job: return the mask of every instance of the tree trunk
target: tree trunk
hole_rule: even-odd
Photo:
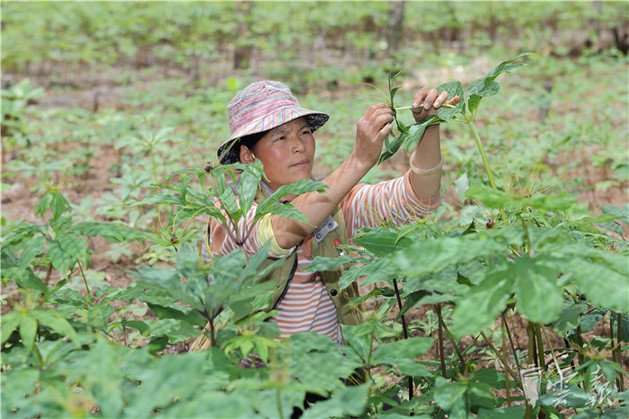
[[[252,4],[251,0],[238,0],[236,4],[236,13],[238,22],[236,28],[233,62],[233,70],[250,68],[250,60],[253,48],[249,39],[251,35],[250,24],[250,20]]]
[[[393,56],[398,51],[400,47],[403,35],[404,10],[405,2],[404,0],[398,0],[390,2],[389,13],[389,17],[386,30],[386,37],[388,49],[387,53],[389,57]]]

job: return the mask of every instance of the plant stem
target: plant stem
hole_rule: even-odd
[[[503,323],[509,340],[516,365],[521,370],[521,366],[512,337],[508,324],[505,317],[506,316],[504,312],[502,314],[502,321]]]
[[[506,322],[504,318],[504,312],[501,318],[502,322],[502,338],[503,356],[505,360],[508,360],[508,351],[506,343],[507,335]],[[511,402],[510,383],[509,376],[505,368],[504,374],[505,384],[506,397],[507,405],[511,408]],[[509,340],[511,340],[510,333],[509,335]]]
[[[398,286],[396,278],[393,278],[393,284],[398,306],[400,313],[402,312],[402,304]],[[408,331],[404,315],[400,315],[403,329],[403,338],[408,340]],[[413,399],[414,390],[413,385],[413,381],[412,376],[408,376],[409,396],[409,400]]]
[[[215,347],[215,333],[214,320],[213,318],[209,320],[210,332],[210,347],[213,348]]]
[[[446,379],[446,373],[445,358],[443,340],[443,331],[441,317],[441,309],[440,304],[436,304],[435,309],[437,313],[438,319],[438,333],[439,353],[441,366],[442,376]]]
[[[278,388],[276,388],[276,402],[278,407],[279,417],[280,419],[284,419],[284,415],[283,414],[281,400],[280,393],[280,389]]]
[[[456,354],[463,366],[463,370],[467,370],[467,366],[463,356],[456,342],[456,340],[449,330],[443,319],[441,315],[441,306],[438,309],[438,318],[445,333],[447,337],[450,341]]]
[[[490,185],[494,190],[497,190],[497,186],[496,186],[486,153],[485,152],[483,144],[479,134],[474,124],[472,119],[468,116],[467,121],[468,125],[470,128],[474,137],[484,165],[487,174]],[[501,207],[500,212],[503,220],[506,220],[506,215],[505,211]]]
[[[517,383],[518,386],[523,390],[522,384],[518,382],[518,378],[513,371],[509,366],[507,361],[497,349],[483,331],[479,332],[483,338],[490,348],[502,363],[505,369]]]
[[[91,305],[92,300],[92,296],[89,288],[85,274],[81,264],[79,260],[77,258],[77,263],[80,269],[82,276],[83,281],[87,292],[87,296],[90,303]]]
[[[623,365],[622,358],[621,341],[622,343],[621,336],[621,330],[622,314],[617,312],[617,330],[616,334],[617,334],[616,338],[617,346],[614,352],[615,352],[617,358],[616,362],[622,366]],[[625,391],[624,390],[624,380],[622,376],[623,375],[619,375],[618,379],[618,386],[621,392]],[[613,336],[613,329],[611,332]]]
[[[48,266],[46,276],[44,282],[47,286],[50,279],[52,273],[53,267],[52,262],[50,262]]]
[[[537,353],[535,349],[536,344],[535,343],[535,335],[532,323],[528,323],[526,329],[528,340],[527,357],[528,355],[528,365],[533,364],[536,366],[540,366],[537,358]]]
[[[534,326],[535,331],[536,335],[536,339],[538,348],[537,349],[539,361],[539,365],[544,372],[546,369],[545,359],[544,354],[544,347],[541,332],[541,328],[544,326],[537,323]]]
[[[393,108],[395,112],[399,111],[410,110],[414,108],[411,106],[403,106],[401,107],[395,107]],[[447,104],[442,104],[441,107],[450,108],[454,108],[456,107],[452,105],[445,103]],[[418,108],[424,107],[423,106],[423,104],[420,104]]]
[[[521,215],[522,214],[518,214],[518,219],[519,217],[522,223],[522,227],[525,234],[526,244],[527,242],[527,250],[530,256],[532,257],[533,253],[533,249],[532,249],[530,237],[528,227],[525,220],[524,219]]]

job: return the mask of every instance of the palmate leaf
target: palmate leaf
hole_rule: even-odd
[[[396,265],[401,273],[411,276],[438,272],[449,266],[468,262],[475,259],[495,255],[500,255],[507,252],[507,242],[497,234],[493,237],[474,235],[467,235],[456,238],[443,238],[418,242],[400,251],[394,253],[387,257]]]
[[[413,125],[409,127],[409,132],[405,140],[404,146],[407,152],[410,152],[416,145],[424,134],[426,128],[433,125],[439,124],[445,121],[440,118],[439,115],[431,115],[425,119],[422,123]]]
[[[306,409],[302,417],[305,419],[311,418],[332,417],[360,417],[364,414],[367,404],[370,386],[368,383],[360,386],[349,386],[341,388],[338,392],[335,392],[329,400],[321,401]]]
[[[448,98],[452,99],[457,96],[460,96],[463,100],[464,96],[464,91],[461,82],[456,81],[445,83],[437,87],[438,92],[448,91]],[[454,108],[443,107],[438,110],[437,115],[444,121],[448,122],[454,118],[458,113],[464,112],[465,107],[465,103],[462,99]]]
[[[392,142],[388,141],[389,137],[388,135],[385,139],[385,149],[381,155],[379,159],[378,164],[379,164],[393,156],[401,147],[407,140],[409,133],[408,129],[407,132],[401,132]]]
[[[384,230],[382,229],[373,229],[363,235],[353,237],[352,240],[367,250],[380,256],[385,256],[411,245],[415,242],[411,239],[406,237],[399,237],[398,233]]]
[[[288,194],[299,195],[310,192],[322,192],[329,187],[324,183],[312,180],[313,179],[304,179],[294,183],[281,186],[270,196],[258,204],[254,221],[258,220],[267,213],[278,213],[272,211],[271,208],[282,205],[278,202]],[[283,216],[291,216],[289,215],[280,215]],[[276,208],[274,211],[278,211]],[[295,214],[292,211],[291,214]]]
[[[623,313],[629,312],[629,280],[629,267],[626,256],[615,252],[591,248],[581,243],[556,243],[544,247],[544,252],[552,255],[556,260],[555,265],[562,274],[571,276],[581,290],[595,305]]]
[[[252,205],[258,188],[263,175],[264,175],[262,164],[258,159],[252,165],[244,165],[244,171],[242,172],[238,186],[238,197],[241,210],[243,214],[247,214]]]
[[[533,322],[545,323],[555,321],[562,310],[563,304],[563,300],[561,296],[561,289],[557,282],[559,271],[551,266],[552,262],[547,264],[545,258],[541,256],[534,258],[524,256],[516,259],[513,269],[509,270],[515,275],[515,285],[514,289],[517,302],[517,309],[524,317]]]
[[[53,309],[46,310],[40,309],[31,311],[31,315],[42,325],[48,327],[61,336],[68,337],[79,347],[80,345],[76,331],[66,319],[60,313]]]
[[[451,329],[452,333],[457,337],[476,334],[486,327],[492,325],[495,319],[505,308],[507,302],[513,290],[513,283],[514,273],[511,272],[512,266],[500,265],[487,274],[486,278],[478,285],[473,287],[467,292],[462,295],[461,299],[457,302],[453,317],[454,324]],[[471,317],[470,313],[475,313]]]
[[[144,233],[140,231],[131,228],[103,222],[80,222],[72,226],[73,232],[78,235],[83,235],[92,237],[96,236],[100,236],[110,242],[114,242],[118,243],[130,240],[140,239],[144,237]]]
[[[413,367],[414,360],[425,354],[432,346],[434,339],[423,337],[412,337],[414,338],[404,339],[393,342],[378,345],[373,352],[371,362],[373,366],[381,365],[398,366],[402,373],[412,375],[419,373],[423,374],[428,371],[428,376],[433,375],[423,366],[416,368]],[[402,363],[406,368],[401,368]]]
[[[482,98],[497,94],[499,90],[499,85],[494,80],[502,73],[510,71],[525,64],[514,62],[525,56],[529,53],[523,53],[509,60],[503,61],[491,70],[484,76],[472,82],[468,88],[467,93],[467,103],[468,109],[473,116],[475,114]]]
[[[486,206],[491,208],[520,210],[529,207],[541,210],[566,210],[573,206],[577,201],[571,198],[562,196],[539,196],[533,197],[513,196],[503,191],[494,189],[488,186],[479,184],[471,187],[466,191],[465,197],[478,200]]]

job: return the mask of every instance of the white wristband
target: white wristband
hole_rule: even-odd
[[[410,168],[414,173],[420,176],[426,176],[436,174],[440,172],[442,168],[444,161],[442,156],[439,163],[435,167],[428,169],[420,169],[414,166],[413,162],[415,155],[415,149],[410,156],[409,160]]]

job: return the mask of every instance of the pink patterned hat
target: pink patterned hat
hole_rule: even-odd
[[[217,153],[221,164],[229,164],[239,162],[239,147],[234,147],[235,142],[243,136],[264,132],[301,117],[305,117],[313,132],[325,124],[329,118],[328,114],[307,109],[301,107],[288,86],[280,82],[266,80],[252,83],[240,92],[230,101],[227,109],[229,117],[231,134],[229,139],[220,146]]]

